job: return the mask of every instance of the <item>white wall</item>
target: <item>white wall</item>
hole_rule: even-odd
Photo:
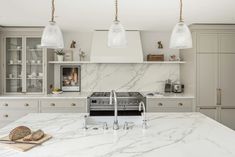
[[[169,43],[170,39],[171,31],[160,32],[150,31],[140,31],[141,39],[144,54],[145,58],[147,54],[164,54],[167,60],[170,57],[168,56],[172,54],[176,54],[178,55],[179,50],[175,50],[169,49]],[[91,51],[92,39],[93,32],[63,32],[65,44],[65,48],[69,48],[72,40],[74,40],[78,43],[76,44],[77,48],[73,50],[76,51],[80,50],[79,49],[79,47],[84,51],[85,51],[87,55],[86,60],[89,60],[90,52]],[[158,45],[157,43],[158,41],[162,41],[164,48],[162,49],[158,49]]]
[[[82,64],[82,87],[82,91],[108,91],[114,89],[121,91],[158,91],[162,92],[164,90],[164,86],[165,80],[170,79],[177,82],[180,78],[180,69],[178,64],[119,64]],[[145,56],[150,53],[153,54],[158,54],[163,53],[167,59],[170,54],[177,54],[178,56],[178,51],[173,50],[169,49],[169,41],[171,32],[157,32],[141,31],[141,38],[144,54]],[[68,49],[72,40],[77,41],[77,46],[87,53],[88,58],[87,56],[86,60],[89,60],[90,53],[92,40],[92,32],[64,32],[65,46]],[[55,65],[55,86],[58,87],[60,86],[60,67],[57,65]],[[157,41],[162,41],[164,48],[162,49],[158,49]],[[78,51],[78,47],[75,51]]]

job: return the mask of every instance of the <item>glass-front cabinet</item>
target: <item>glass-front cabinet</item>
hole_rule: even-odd
[[[27,37],[6,37],[5,40],[5,71],[5,93],[8,94],[13,93],[17,94],[21,93],[34,94],[32,93],[39,94],[43,94],[44,92],[43,88],[44,80],[44,59],[45,50],[40,47],[41,39],[40,37]]]

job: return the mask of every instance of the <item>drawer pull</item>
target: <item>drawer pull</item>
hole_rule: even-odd
[[[158,103],[158,106],[163,106],[163,104],[162,103]]]
[[[53,103],[51,103],[51,106],[55,106],[55,104]]]
[[[183,103],[178,103],[178,106],[183,106]]]
[[[6,118],[10,117],[6,114],[6,115],[3,116]]]
[[[3,105],[7,107],[9,105],[7,103]]]
[[[72,103],[71,106],[76,106],[76,104],[74,103]]]
[[[27,103],[24,105],[27,107],[30,105]]]

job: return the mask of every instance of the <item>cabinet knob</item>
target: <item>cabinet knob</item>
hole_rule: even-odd
[[[74,103],[72,103],[71,106],[76,106],[76,104]]]
[[[162,103],[158,103],[158,106],[163,106],[163,104]]]
[[[7,107],[9,105],[7,103],[3,105]]]
[[[183,106],[183,103],[178,103],[178,106]]]
[[[10,117],[6,114],[6,115],[3,116],[6,118]]]
[[[24,105],[27,107],[30,105],[27,103]]]
[[[51,103],[51,106],[55,106],[55,103]]]

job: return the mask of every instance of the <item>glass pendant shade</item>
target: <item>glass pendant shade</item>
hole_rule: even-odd
[[[173,31],[171,35],[170,44],[170,48],[175,49],[185,49],[192,48],[192,38],[191,33],[187,25],[183,22],[178,22],[180,23],[177,23],[173,30]]]
[[[43,32],[43,33],[41,41],[41,46],[47,48],[58,49],[62,49],[64,48],[64,44],[63,37],[62,33],[60,29],[56,23],[57,22],[50,22],[45,28]]]
[[[108,33],[108,46],[112,48],[122,48],[126,47],[127,43],[126,34],[124,27],[121,25],[119,21],[114,21],[114,22],[111,26]]]

